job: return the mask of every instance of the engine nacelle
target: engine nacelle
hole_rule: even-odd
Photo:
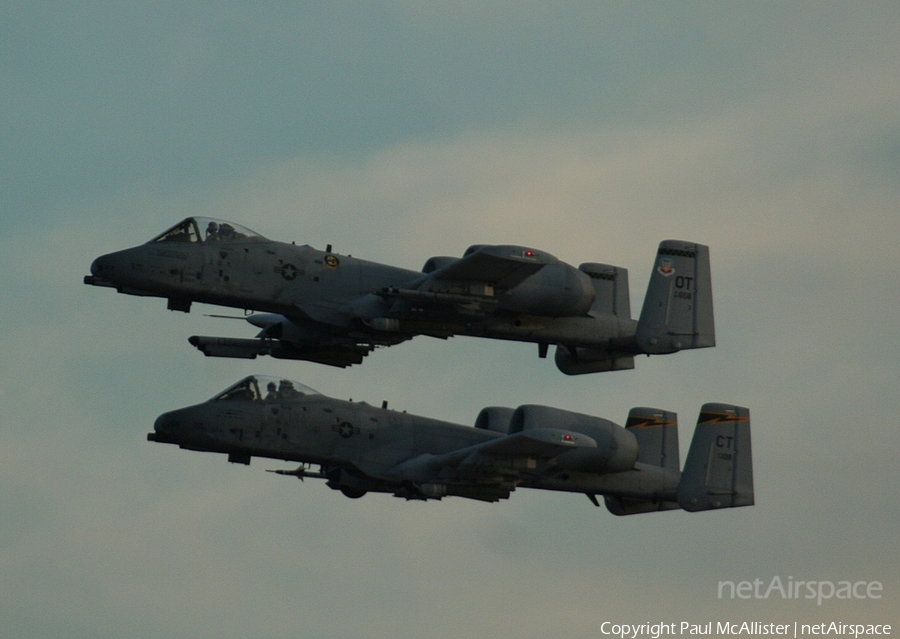
[[[509,292],[500,302],[501,309],[513,312],[556,317],[585,315],[595,300],[595,290],[588,275],[564,263],[558,262],[548,264],[513,288]]]
[[[539,405],[524,405],[515,410],[510,421],[509,435],[533,428],[555,428],[568,430],[583,434],[596,440],[597,448],[580,448],[565,452],[554,460],[556,465],[566,470],[599,473],[621,472],[633,468],[638,456],[638,445],[634,434],[610,421],[596,417]]]
[[[450,265],[458,261],[460,258],[444,256],[435,256],[428,259],[422,269],[423,273],[427,274]]]
[[[511,418],[515,411],[514,409],[506,407],[486,407],[480,411],[475,423],[475,428],[487,430],[500,433],[505,435],[509,433]]]
[[[482,249],[491,247],[493,245],[483,244],[478,244],[469,246],[464,253],[464,257],[469,255],[477,251]]]

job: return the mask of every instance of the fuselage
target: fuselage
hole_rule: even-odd
[[[167,298],[170,310],[189,311],[192,301],[283,315],[297,324],[354,333],[359,343],[392,344],[418,334],[445,337],[458,334],[512,340],[607,349],[611,352],[633,353],[636,321],[609,314],[586,313],[594,294],[586,274],[551,257],[551,263],[508,291],[493,297],[492,287],[466,282],[457,286],[443,282],[410,292],[427,278],[426,274],[303,246],[272,241],[236,225],[238,231],[204,235],[203,227],[209,223],[234,228],[227,223],[201,218],[189,218],[144,245],[97,257],[85,283],[116,288],[120,293]],[[421,295],[422,301],[391,297],[386,291],[400,291],[408,295]],[[490,294],[460,296],[452,291],[476,289]],[[460,303],[444,303],[448,295],[460,297]],[[564,308],[571,308],[575,315],[564,316]],[[543,314],[533,313],[538,308],[549,309]]]
[[[420,273],[317,250],[307,245],[300,246],[273,241],[254,234],[242,233],[237,237],[201,240],[198,234],[186,233],[173,236],[165,234],[145,244],[98,257],[90,267],[95,284],[112,286],[124,293],[169,298],[175,305],[193,301],[295,316],[300,314],[298,303],[308,303],[312,305],[325,301],[332,305],[345,304],[375,289],[401,285],[417,277]]]
[[[413,476],[404,473],[404,462],[439,457],[507,436],[503,433],[446,422],[369,405],[329,398],[309,389],[280,396],[273,378],[249,377],[206,403],[166,413],[157,419],[150,441],[176,444],[186,449],[227,454],[232,462],[249,464],[253,456],[320,465],[337,488],[354,487],[361,493],[372,491],[400,493],[438,484],[478,486],[479,476],[446,475],[445,469],[432,476]],[[492,459],[486,483],[506,494],[517,486],[573,492],[659,498],[673,493],[678,483],[678,473],[639,463],[620,471],[605,473],[573,470],[559,459],[520,458]],[[622,436],[631,437],[625,428],[606,422]],[[268,380],[270,391],[264,390]]]
[[[404,461],[422,454],[438,455],[503,436],[498,433],[372,406],[366,403],[334,399],[309,390],[289,397],[279,396],[277,390],[267,394],[263,387],[266,378],[256,376],[241,383],[207,402],[163,414],[156,420],[152,441],[177,444],[186,449],[230,454],[233,461],[249,463],[251,456],[359,470],[374,477],[382,477],[392,468]]]

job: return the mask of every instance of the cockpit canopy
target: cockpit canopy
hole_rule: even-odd
[[[150,243],[217,243],[263,239],[260,235],[240,225],[225,221],[206,217],[189,217],[151,240]]]
[[[270,376],[252,375],[241,380],[210,400],[213,401],[246,401],[269,402],[283,401],[307,395],[319,395],[319,393],[305,385],[282,378]]]

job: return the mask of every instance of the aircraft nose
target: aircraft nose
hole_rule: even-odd
[[[90,272],[94,277],[98,277],[100,273],[103,269],[103,257],[99,257],[93,261],[90,267]]]
[[[85,277],[85,283],[98,286],[120,286],[125,285],[139,288],[143,280],[144,271],[143,266],[145,252],[139,247],[102,255],[94,260],[90,267],[91,275]]]
[[[99,257],[94,260],[90,267],[91,276],[85,276],[84,282],[87,284],[101,286],[111,286],[115,273],[115,254],[107,254]]]
[[[174,443],[174,439],[180,426],[180,422],[175,412],[169,412],[162,415],[157,418],[154,423],[154,432],[148,433],[147,440],[163,443]]]
[[[90,269],[92,275],[98,278],[102,278],[107,277],[115,271],[115,265],[118,260],[115,259],[116,253],[106,254],[96,258],[92,263]]]

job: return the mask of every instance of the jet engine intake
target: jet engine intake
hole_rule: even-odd
[[[446,256],[435,256],[428,259],[422,269],[422,273],[427,274],[444,267],[459,261],[459,258]]]
[[[511,419],[515,409],[504,407],[486,407],[479,412],[475,422],[475,428],[497,432],[505,435],[509,433]]]

